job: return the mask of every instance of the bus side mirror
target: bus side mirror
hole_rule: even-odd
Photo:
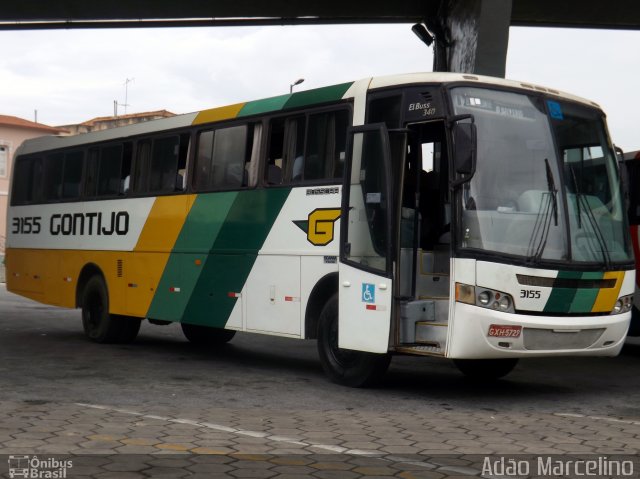
[[[466,176],[465,180],[469,180],[475,172],[476,166],[476,131],[475,124],[471,123],[457,123],[453,125],[454,163],[456,173]]]

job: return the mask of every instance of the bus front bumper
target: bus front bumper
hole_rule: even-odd
[[[458,359],[477,359],[519,357],[576,356],[615,356],[619,354],[627,334],[632,313],[596,316],[541,316],[505,313],[462,303],[456,303],[448,339],[447,357]]]

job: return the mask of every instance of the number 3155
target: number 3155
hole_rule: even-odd
[[[541,297],[541,292],[538,290],[520,290],[520,298],[533,299],[540,299]]]

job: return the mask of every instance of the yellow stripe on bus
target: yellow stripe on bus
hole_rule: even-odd
[[[134,251],[125,259],[126,293],[126,314],[141,317],[145,317],[155,294],[167,262],[188,215],[195,201],[196,195],[177,195],[157,197],[146,221]]]
[[[126,314],[126,300],[124,278],[118,276],[118,261],[126,262],[132,253],[113,251],[70,250],[53,250],[13,248],[7,251],[8,269],[7,285],[10,290],[44,303],[63,307],[76,308],[76,295],[79,276],[83,267],[88,264],[94,264],[101,270],[106,280],[109,292],[110,312],[118,314]]]
[[[597,296],[594,304],[590,312],[611,312],[619,296],[620,291],[625,275],[625,271],[621,271],[617,272],[605,272],[603,279],[615,279],[616,281],[614,288],[601,288]]]
[[[246,103],[239,103],[237,104],[221,107],[202,111],[198,113],[192,124],[195,125],[212,122],[236,118],[241,109],[245,106]]]
[[[172,249],[183,226],[187,216],[195,200],[196,195],[172,195],[170,196],[161,196],[156,198],[146,221],[134,250],[134,251],[155,252],[169,253]]]

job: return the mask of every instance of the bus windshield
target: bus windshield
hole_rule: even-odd
[[[633,260],[626,234],[626,220],[616,161],[607,135],[602,113],[597,109],[570,102],[538,96],[475,88],[456,88],[451,90],[455,115],[472,114],[477,128],[477,169],[473,178],[459,189],[462,222],[459,234],[461,248],[517,256],[534,265],[544,261],[600,264],[625,263]]]

